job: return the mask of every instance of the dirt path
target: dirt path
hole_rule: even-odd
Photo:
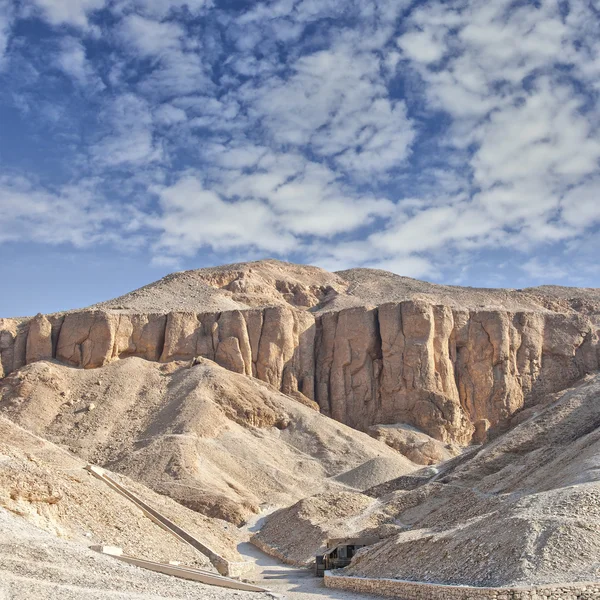
[[[268,555],[246,541],[238,546],[238,551],[244,556],[255,561],[259,572],[258,584],[267,588],[276,594],[278,598],[289,600],[363,600],[381,598],[377,596],[354,593],[326,588],[323,583],[323,579],[315,577],[311,569],[304,568],[287,565]]]

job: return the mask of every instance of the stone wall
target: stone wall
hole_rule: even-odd
[[[324,580],[326,587],[362,593],[367,593],[398,598],[405,600],[582,600],[600,599],[600,582],[586,583],[571,583],[543,585],[533,587],[493,588],[443,585],[412,582],[388,579],[374,579],[340,576],[327,571]]]
[[[512,312],[500,310],[459,310],[418,300],[386,304],[377,308],[355,307],[318,316],[292,307],[276,307],[207,313],[132,314],[94,310],[22,320],[0,319],[0,378],[34,361],[52,358],[76,367],[93,368],[130,355],[161,362],[207,357],[227,369],[265,381],[286,393],[300,393],[318,403],[323,413],[357,429],[367,430],[370,425],[402,422],[412,424],[438,440],[462,444],[484,440],[490,428],[505,422],[519,409],[550,393],[566,388],[581,376],[600,368],[599,316],[593,318],[576,313]]]

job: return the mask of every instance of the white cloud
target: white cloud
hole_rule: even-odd
[[[371,245],[390,256],[437,250],[449,244],[463,244],[484,239],[498,224],[483,212],[472,208],[467,200],[456,197],[435,204],[411,214],[406,214],[403,205],[399,205],[395,217],[384,231],[373,234],[370,238]]]
[[[125,94],[115,98],[107,109],[104,115],[107,131],[103,138],[92,147],[91,151],[95,162],[102,166],[109,167],[124,165],[144,165],[162,159],[162,148],[154,137],[153,121],[149,105],[146,101],[133,94]]]
[[[154,119],[161,124],[170,125],[177,123],[185,122],[187,117],[186,112],[182,109],[167,103],[166,103],[159,106],[154,112]]]
[[[224,11],[209,1],[105,0],[34,0],[50,24],[69,24],[91,32],[97,11],[106,6],[118,24],[101,42],[111,46],[107,54],[86,56],[84,44],[72,32],[63,38],[53,64],[92,94],[102,88],[97,73],[107,73],[108,90],[96,95],[86,110],[99,108],[98,120],[88,119],[94,143],[83,148],[90,170],[127,195],[157,193],[161,204],[150,220],[158,238],[158,260],[175,261],[207,247],[217,252],[303,253],[318,262],[341,268],[355,264],[384,267],[413,276],[435,276],[449,253],[459,253],[463,260],[485,249],[509,249],[531,254],[541,248],[573,245],[575,240],[594,239],[591,231],[600,221],[597,193],[600,170],[600,114],[594,95],[600,91],[600,25],[586,1],[572,0],[567,13],[555,2],[513,4],[512,0],[409,3],[395,0],[277,0],[253,3],[247,11]],[[31,113],[53,127],[70,107],[62,99],[42,106],[29,85],[14,91],[14,98],[26,98]],[[9,31],[0,0],[0,57]],[[524,261],[532,277],[547,264]],[[62,201],[64,191],[52,191],[47,203]]]
[[[0,0],[0,70],[3,66],[3,65],[8,46],[13,19],[14,15],[13,6],[10,0]]]
[[[406,56],[413,60],[427,64],[437,62],[444,56],[447,47],[444,43],[437,40],[432,31],[412,31],[405,34],[398,39],[398,45],[402,50]]]
[[[86,88],[87,93],[96,92],[103,89],[104,85],[95,72],[94,69],[86,57],[85,48],[80,40],[72,37],[66,37],[61,40],[61,46],[56,63],[58,67],[66,74],[72,78],[80,85]]]
[[[117,13],[134,9],[141,12],[147,16],[161,20],[167,17],[175,11],[180,11],[183,9],[189,10],[192,14],[196,15],[200,14],[213,5],[213,0],[115,0],[113,8]]]
[[[50,24],[55,25],[67,24],[82,28],[88,28],[90,14],[105,7],[107,0],[27,0],[35,5],[40,9],[43,16],[47,19]]]
[[[198,54],[192,52],[172,51],[164,54],[160,59],[157,67],[141,82],[140,89],[146,94],[154,97],[169,98],[181,95],[186,95],[201,92],[209,92],[215,89],[206,72],[206,65]]]
[[[146,18],[136,14],[130,14],[121,21],[118,29],[119,35],[125,43],[131,45],[141,56],[157,56],[181,48],[181,42],[185,34],[185,30],[179,24],[171,22],[161,22]]]
[[[569,225],[579,230],[590,227],[600,222],[600,176],[585,182],[580,185],[573,188],[567,192],[561,200],[562,216],[563,220]]]
[[[555,280],[560,280],[565,278],[569,274],[566,269],[552,261],[543,261],[537,258],[533,258],[525,262],[521,267],[532,279],[549,283]]]
[[[248,248],[281,254],[305,246],[305,237],[327,239],[341,233],[350,233],[371,223],[374,219],[388,217],[395,208],[389,200],[364,196],[353,196],[337,181],[334,172],[316,163],[305,165],[300,156],[264,154],[264,150],[248,148],[234,160],[236,167],[213,172],[211,186],[201,182],[199,176],[191,173],[172,186],[159,188],[162,212],[153,222],[154,227],[162,231],[160,249],[167,248],[170,254],[190,254],[207,245],[217,251]],[[269,167],[246,174],[238,165],[251,158]]]
[[[337,271],[356,267],[373,268],[391,271],[403,276],[417,278],[428,278],[440,276],[440,271],[434,264],[433,258],[416,254],[400,254],[384,255],[379,248],[374,247],[369,241],[355,241],[353,242],[344,242],[333,245],[327,244],[316,244],[312,247],[309,259],[311,263],[331,271]]]
[[[76,247],[83,247],[106,242],[118,242],[120,235],[118,225],[127,219],[126,212],[121,208],[111,206],[102,200],[96,189],[97,181],[84,181],[64,186],[56,190],[46,189],[21,177],[0,176],[0,206],[2,206],[2,218],[0,222],[0,243],[10,241],[25,241],[54,245],[69,243]]]
[[[237,145],[213,144],[206,147],[206,154],[210,156],[216,165],[225,169],[239,170],[254,167],[269,150],[263,146],[258,146],[248,143]]]
[[[552,84],[548,78],[540,78],[536,83],[535,88],[528,93],[521,104],[503,107],[492,114],[489,120],[478,127],[474,132],[474,138],[481,143],[473,162],[475,177],[478,184],[488,187],[496,183],[538,179],[550,182],[554,179],[567,184],[597,170],[600,157],[600,144],[590,126],[588,119],[580,112],[581,104],[570,88],[557,84]]]
[[[329,157],[350,174],[360,176],[387,170],[402,163],[408,155],[415,133],[406,113],[404,101],[389,100],[384,82],[380,77],[381,59],[373,53],[356,54],[351,47],[341,45],[330,50],[325,50],[300,58],[293,66],[293,74],[287,79],[273,78],[257,89],[247,88],[244,92],[244,99],[253,105],[253,115],[268,127],[270,134],[277,143],[298,146],[310,145],[311,149],[322,157]]]
[[[439,276],[439,272],[433,265],[431,260],[423,257],[414,256],[398,256],[392,259],[379,261],[369,262],[363,266],[381,269],[393,272],[406,277],[421,278]]]
[[[129,14],[123,18],[118,27],[118,38],[133,54],[133,58],[153,58],[154,62],[148,75],[144,77],[140,86],[145,94],[162,97],[173,97],[211,89],[212,85],[207,74],[208,66],[197,51],[197,44],[180,23],[173,21],[160,21],[135,14]]]
[[[388,229],[377,242],[389,251],[394,248],[399,252],[421,251],[449,245],[460,248],[473,248],[507,246],[530,252],[543,243],[556,243],[579,236],[596,221],[589,188],[568,191],[584,178],[598,173],[600,157],[597,126],[586,104],[586,95],[568,82],[557,63],[579,69],[590,63],[589,57],[577,51],[582,27],[581,3],[572,3],[572,11],[565,20],[556,3],[526,4],[516,7],[507,0],[490,3],[479,0],[471,0],[465,4],[426,5],[413,11],[407,22],[408,32],[399,38],[398,44],[424,83],[423,91],[431,107],[445,111],[452,119],[450,134],[444,142],[459,150],[474,148],[465,165],[472,173],[471,193],[442,207],[434,205]],[[573,204],[581,204],[583,218],[577,218]],[[428,64],[442,59],[446,62],[443,69]],[[438,193],[448,189],[442,184]]]
[[[163,215],[152,224],[162,232],[157,246],[159,253],[167,252],[176,255],[191,255],[203,247],[208,246],[217,251],[227,251],[242,247],[259,248],[265,251],[281,254],[292,251],[296,245],[296,240],[289,233],[277,231],[274,214],[265,203],[255,200],[247,200],[236,202],[225,201],[216,193],[205,188],[200,180],[194,175],[187,175],[173,185],[157,190]]]

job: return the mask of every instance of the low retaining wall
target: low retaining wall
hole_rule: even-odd
[[[304,563],[291,560],[286,556],[282,553],[278,551],[274,548],[263,542],[262,540],[258,539],[257,534],[255,534],[249,539],[250,543],[266,554],[284,563],[292,566],[307,567],[309,566],[311,561]]]
[[[326,571],[324,581],[326,587],[356,592],[374,594],[399,598],[403,600],[600,600],[600,582],[582,583],[550,584],[531,587],[511,588],[494,588],[459,586],[421,583],[389,579],[373,579],[335,575],[330,571]]]

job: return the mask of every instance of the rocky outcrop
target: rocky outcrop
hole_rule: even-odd
[[[369,427],[368,434],[393,448],[413,462],[422,465],[433,465],[446,461],[460,453],[460,447],[453,444],[446,444],[435,439],[408,425],[402,424],[380,424]]]
[[[362,431],[375,424],[409,423],[438,440],[462,444],[485,439],[490,428],[506,423],[517,410],[536,402],[546,394],[563,389],[582,376],[599,368],[599,327],[594,315],[545,311],[469,310],[413,300],[384,304],[376,308],[354,307],[319,315],[287,306],[203,313],[135,314],[90,310],[49,317],[40,315],[28,321],[0,319],[0,373],[1,377],[33,361],[52,358],[76,367],[95,368],[121,357],[132,356],[164,362],[205,357],[234,372],[257,378],[289,394],[300,393],[318,403],[323,413]]]
[[[0,319],[0,378],[18,369],[26,364],[26,348],[28,328],[28,323],[18,319]]]
[[[52,325],[45,315],[38,314],[29,324],[26,345],[26,361],[28,364],[35,361],[53,359],[52,329]]]

